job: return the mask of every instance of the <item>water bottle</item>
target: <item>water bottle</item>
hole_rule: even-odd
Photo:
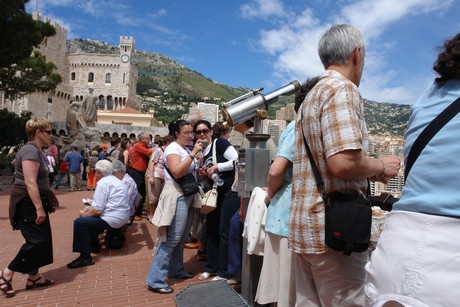
[[[217,186],[222,186],[224,184],[224,180],[220,178],[221,177],[217,174],[219,173],[214,173],[211,175],[211,179],[215,182]]]

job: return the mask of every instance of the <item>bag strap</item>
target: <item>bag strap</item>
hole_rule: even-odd
[[[306,140],[304,132],[302,122],[300,127],[302,132],[303,142],[307,151],[309,158],[309,159],[313,174],[314,174],[317,186],[320,191],[325,201],[327,198],[327,193],[325,189],[325,185],[315,162],[312,154],[308,144]],[[370,182],[369,178],[367,178],[368,186],[367,192],[367,196],[368,196],[370,200]],[[301,113],[301,123],[303,119],[303,113]]]
[[[213,142],[212,149],[212,153],[213,165],[217,165],[217,161],[216,146],[217,138],[215,138]],[[214,182],[212,188],[212,189],[216,190],[217,188],[217,184],[218,183]]]
[[[453,102],[442,112],[429,124],[425,128],[417,138],[413,144],[409,152],[405,168],[404,177],[405,182],[411,169],[416,160],[424,148],[437,133],[441,129],[454,117],[460,112],[460,97]]]

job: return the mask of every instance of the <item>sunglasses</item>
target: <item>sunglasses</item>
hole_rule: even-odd
[[[52,131],[50,130],[43,130],[41,131],[50,135],[52,134]]]
[[[202,129],[204,130],[197,130],[196,129],[195,134],[199,135],[202,134],[206,134],[211,130],[207,129]]]

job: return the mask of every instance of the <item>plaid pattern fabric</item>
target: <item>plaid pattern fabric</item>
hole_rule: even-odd
[[[324,202],[321,194],[317,187],[303,139],[302,134],[302,129],[324,182],[326,191],[339,191],[350,194],[365,193],[367,189],[367,180],[344,180],[334,176],[327,167],[327,158],[337,153],[347,150],[361,150],[367,153],[368,135],[364,117],[362,99],[355,84],[345,78],[338,72],[330,70],[324,72],[319,82],[309,93],[305,99],[297,115],[295,134],[295,150],[293,164],[292,199],[289,221],[289,245],[291,250],[298,253],[316,254],[325,252],[327,248],[324,242]]]

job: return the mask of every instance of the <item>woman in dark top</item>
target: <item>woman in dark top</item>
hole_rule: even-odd
[[[212,179],[217,175],[223,182],[217,186],[218,196],[216,209],[211,212],[206,216],[207,228],[207,263],[205,268],[205,272],[200,275],[199,279],[203,280],[208,278],[213,275],[218,275],[217,279],[223,278],[228,279],[232,277],[227,270],[228,262],[229,230],[230,219],[240,206],[240,200],[236,192],[230,190],[235,177],[235,170],[234,163],[238,156],[236,150],[225,137],[217,137],[215,140],[217,164],[213,164],[213,152],[214,140],[212,137],[212,128],[209,122],[205,120],[196,121],[194,128],[195,135],[197,140],[207,140],[210,144],[203,150],[204,158],[204,169],[200,169],[200,174],[207,176],[213,185]]]
[[[55,281],[46,279],[39,274],[39,268],[53,262],[52,240],[50,223],[48,214],[53,212],[58,205],[57,200],[51,191],[48,177],[49,171],[42,148],[49,146],[52,137],[51,130],[51,124],[43,118],[35,118],[26,122],[26,132],[29,142],[22,146],[17,154],[15,162],[15,178],[10,200],[10,221],[14,230],[20,230],[26,242],[22,246],[17,255],[6,268],[0,272],[0,287],[5,297],[12,297],[16,294],[11,285],[13,274],[17,272],[29,275],[26,284],[26,289],[30,290],[34,288],[52,285]]]

